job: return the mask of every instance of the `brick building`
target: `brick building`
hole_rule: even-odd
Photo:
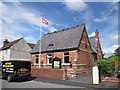
[[[36,69],[39,68],[44,68],[42,69],[48,68],[52,69],[52,61],[55,57],[59,57],[57,58],[61,59],[61,69],[66,69],[66,73],[67,77],[71,77],[75,78],[84,73],[90,72],[95,60],[103,59],[102,58],[102,52],[101,48],[100,43],[98,32],[99,31],[95,31],[95,36],[89,38],[86,29],[85,24],[83,24],[74,27],[59,31],[47,34],[42,36],[40,40],[39,39],[36,45],[31,52],[32,64],[32,68]]]

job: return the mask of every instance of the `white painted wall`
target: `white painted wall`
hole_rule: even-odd
[[[0,62],[2,59],[2,51],[0,51]]]
[[[7,61],[10,59],[10,51],[12,50],[9,49],[4,50],[0,51],[0,60],[4,60],[3,59]]]
[[[11,47],[10,58],[10,60],[21,60],[30,61],[31,60],[30,55],[30,53],[29,53],[31,49],[27,43],[23,38],[22,40],[21,40],[15,44]]]

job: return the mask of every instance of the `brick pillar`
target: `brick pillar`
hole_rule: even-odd
[[[99,38],[99,33],[97,29],[95,32],[95,35],[98,40]]]

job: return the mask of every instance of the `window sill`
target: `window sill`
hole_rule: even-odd
[[[35,64],[37,63],[33,64],[36,65],[36,66],[40,64]]]
[[[64,65],[72,65],[69,63],[63,63],[65,64],[61,64]]]
[[[51,63],[46,64],[51,66],[52,64],[53,63],[49,64]]]

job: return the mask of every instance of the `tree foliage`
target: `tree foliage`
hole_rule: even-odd
[[[115,62],[119,60],[118,56],[111,56],[111,57],[104,59],[96,61],[95,63],[100,69],[101,73],[107,76],[111,76],[115,75]]]

